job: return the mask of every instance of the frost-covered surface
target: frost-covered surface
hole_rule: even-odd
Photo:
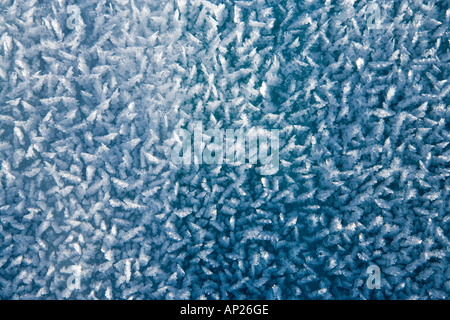
[[[450,73],[449,30],[450,12],[447,1],[379,1],[381,16],[378,29],[368,29],[368,1],[163,1],[77,1],[82,16],[72,31],[67,25],[69,1],[0,0],[0,299],[174,299],[448,299],[450,290],[449,244],[449,131]],[[208,165],[174,166],[169,159],[175,128],[188,128],[195,121],[202,121],[205,127],[280,129],[280,168],[276,175],[261,177],[254,166]],[[374,264],[381,268],[381,289],[369,290],[366,284],[368,266]],[[66,285],[74,269],[81,270],[81,289]]]

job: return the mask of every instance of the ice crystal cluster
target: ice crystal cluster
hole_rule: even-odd
[[[126,0],[74,1],[0,0],[0,299],[448,299],[450,291],[449,247],[450,99],[449,1],[445,0],[356,1],[302,0],[209,1],[205,0]],[[177,139],[172,132],[200,121],[205,129],[279,129],[279,171],[273,175],[261,175],[256,164],[174,164],[169,158]],[[381,269],[381,287],[369,289],[367,269],[374,265]]]

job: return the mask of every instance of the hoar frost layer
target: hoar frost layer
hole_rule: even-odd
[[[0,0],[0,299],[448,299],[450,289],[449,248],[449,100],[449,32],[450,12],[447,1],[205,1],[56,1]],[[206,128],[232,129],[257,127],[280,130],[280,167],[276,175],[260,176],[255,165],[175,165],[169,160],[176,128],[190,128],[195,121],[201,121]],[[381,269],[381,289],[368,289],[366,269],[373,264]],[[370,7],[378,6],[380,17],[373,17]]]

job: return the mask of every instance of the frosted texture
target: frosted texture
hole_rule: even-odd
[[[450,160],[449,137],[450,68],[449,33],[450,12],[447,1],[259,1],[135,1],[50,1],[0,0],[0,299],[448,299],[450,290],[449,243],[449,190]],[[279,129],[279,170],[274,175],[260,175],[258,164],[175,164],[170,161],[177,128],[191,130],[197,120],[207,129]],[[381,289],[370,289],[366,284],[368,266],[377,265],[381,271]],[[380,16],[370,8],[377,4]]]

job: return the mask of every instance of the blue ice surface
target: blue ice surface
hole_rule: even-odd
[[[449,131],[450,73],[449,30],[450,10],[446,1],[259,1],[76,1],[3,1],[0,13],[0,299],[448,299],[450,290],[449,245]],[[279,129],[279,169],[274,175],[261,175],[261,163],[240,165],[222,164],[173,164],[170,155],[176,141],[173,133],[178,129],[192,130],[193,123],[200,120],[204,129]],[[366,272],[372,264],[380,268],[380,288],[369,287],[374,276]]]

